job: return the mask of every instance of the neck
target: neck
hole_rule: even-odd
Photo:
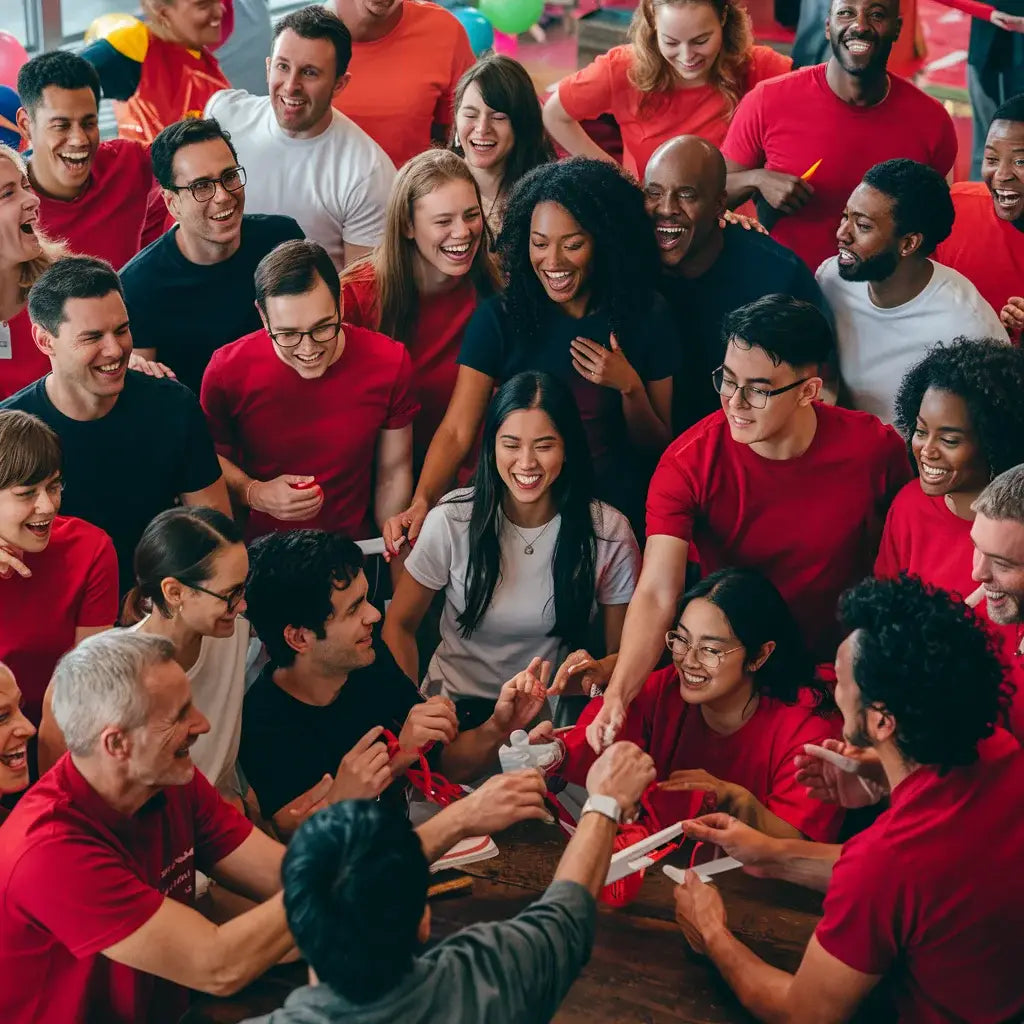
[[[192,44],[182,39],[175,34],[172,29],[154,20],[147,20],[146,25],[150,32],[166,42],[174,43],[182,46],[188,49],[197,51],[202,48]]]
[[[875,748],[877,752],[888,782],[891,793],[916,770],[921,766],[914,762],[905,760],[892,743],[887,741]]]
[[[413,250],[413,274],[417,292],[421,295],[434,295],[452,291],[459,283],[462,277],[452,276],[444,273],[422,256],[417,248]]]
[[[200,633],[185,624],[181,616],[166,617],[155,609],[139,628],[139,632],[165,637],[173,642],[175,649],[175,659],[185,672],[189,671],[198,660],[203,638]]]
[[[838,60],[833,55],[827,63],[826,80],[830,88],[839,99],[854,106],[873,106],[886,98],[889,88],[889,76],[884,67],[874,72],[858,76],[852,75],[843,69]]]
[[[889,309],[898,307],[917,297],[928,285],[933,275],[934,265],[930,259],[910,257],[901,260],[893,274],[885,280],[868,282],[868,290],[872,301],[878,308]]]
[[[296,661],[290,666],[275,669],[273,673],[273,682],[286,693],[303,703],[320,707],[329,706],[337,697],[349,677],[347,672],[328,676]]]
[[[93,790],[112,808],[120,814],[130,817],[139,811],[162,787],[152,787],[138,783],[127,781],[113,770],[109,762],[100,755],[83,757],[71,754],[71,759],[76,768]]]
[[[46,378],[44,386],[49,399],[56,409],[68,418],[79,421],[91,421],[101,419],[111,411],[120,395],[96,396],[70,386],[59,378],[56,373],[51,372]]]
[[[4,266],[0,266],[0,320],[6,321],[11,319],[23,310],[27,301],[22,296],[21,278],[22,268],[21,263]]]
[[[549,490],[540,500],[532,503],[526,504],[516,501],[507,490],[502,501],[502,510],[506,518],[513,524],[522,528],[536,528],[544,525],[552,520],[557,513],[553,498]]]
[[[228,243],[214,243],[205,239],[192,237],[183,232],[179,224],[173,235],[180,252],[189,262],[199,265],[214,265],[230,259],[240,248],[241,240],[241,231]]]
[[[676,269],[677,274],[686,279],[696,279],[708,272],[720,256],[724,248],[724,231],[716,225],[704,244],[699,249],[689,251]]]
[[[945,495],[944,500],[948,509],[959,518],[969,522],[974,522],[975,514],[971,507],[979,495],[980,491],[971,492],[952,492]]]
[[[403,10],[402,4],[398,4],[395,10],[383,19],[365,15],[356,10],[352,0],[336,0],[335,6],[337,15],[341,17],[349,31],[353,42],[371,42],[382,38],[395,28],[401,19]]]
[[[729,735],[740,729],[756,712],[760,700],[753,692],[753,681],[747,677],[737,689],[715,700],[700,704],[700,710],[705,722],[712,731],[721,735]]]
[[[813,441],[817,426],[817,417],[813,405],[799,406],[787,424],[785,431],[751,444],[751,449],[760,456],[767,459],[781,461],[799,457],[805,453]]]
[[[470,171],[477,184],[486,208],[496,202],[501,192],[505,168],[505,161],[493,166],[485,168],[469,167]]]
[[[582,319],[586,313],[590,297],[589,292],[580,292],[573,298],[559,305],[565,314],[574,319]]]
[[[40,166],[35,160],[30,159],[28,163],[28,177],[35,191],[45,196],[65,201],[73,200],[83,191],[91,179],[91,174],[82,185],[76,188],[64,186],[55,178],[48,176],[44,170],[42,175],[39,174]]]

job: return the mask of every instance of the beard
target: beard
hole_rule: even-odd
[[[876,282],[885,280],[893,274],[899,265],[899,256],[893,249],[865,259],[860,259],[850,267],[845,267],[840,263],[838,267],[839,276],[844,280],[854,282]]]
[[[863,65],[859,65],[851,62],[851,56],[844,45],[851,37],[846,33],[842,33],[837,41],[829,36],[831,52],[845,72],[855,77],[867,77],[876,76],[885,72],[892,47],[895,40],[875,36],[871,41],[875,44],[875,49],[869,62]]]
[[[844,729],[843,738],[847,743],[859,749],[869,749],[873,744],[867,732],[866,711],[862,707],[857,713],[856,725],[853,729],[849,730]]]
[[[999,607],[995,607],[986,599],[986,611],[990,620],[994,623],[1001,625],[1016,624],[1022,622],[1021,605],[1024,594],[1015,594],[1006,592],[1005,600]]]

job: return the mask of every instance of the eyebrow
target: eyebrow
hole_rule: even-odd
[[[534,443],[542,441],[555,441],[559,439],[554,435],[545,435],[534,439]],[[503,439],[518,441],[523,439],[517,435],[505,433],[505,434],[498,435]]]
[[[228,171],[237,169],[238,165],[239,164],[233,163],[228,165],[221,171],[217,174],[211,175],[204,175],[191,179],[184,187],[201,182],[218,180],[222,175]]]
[[[746,384],[755,383],[771,385],[773,383],[770,378],[758,377],[746,379]],[[727,364],[723,364],[722,370],[738,380],[738,376]]]
[[[96,337],[101,337],[108,332],[104,329],[89,329],[79,332],[75,337],[76,340],[86,340]],[[113,329],[113,332],[116,333],[129,328],[130,324],[130,320],[125,320]]]
[[[175,721],[181,721],[186,715],[193,705],[192,699],[190,697],[182,706],[177,713]]]
[[[938,432],[945,433],[952,433],[967,434],[968,430],[965,428],[953,426],[940,426],[935,428]],[[927,427],[927,424],[919,415],[917,419],[920,423]]]
[[[732,642],[732,638],[725,638],[712,635],[696,637],[697,641],[711,641],[726,644]],[[692,633],[684,626],[680,625],[678,628],[684,632],[692,636]]]

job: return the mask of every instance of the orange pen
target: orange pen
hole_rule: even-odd
[[[801,175],[801,179],[808,182],[815,173],[822,162],[823,158],[818,160]]]

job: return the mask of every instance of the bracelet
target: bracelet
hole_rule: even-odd
[[[254,478],[247,486],[245,493],[244,501],[245,505],[252,509],[254,508],[251,499],[251,495],[252,489],[260,482]]]

